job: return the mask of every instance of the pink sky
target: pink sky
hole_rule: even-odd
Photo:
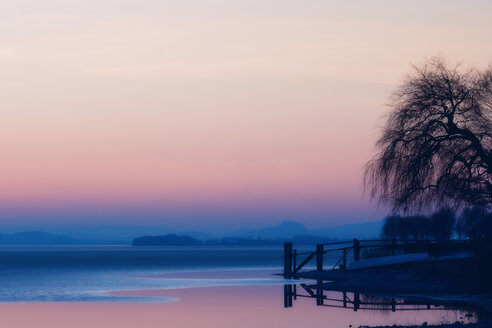
[[[418,63],[427,56],[439,55],[483,67],[492,61],[492,4],[487,1],[467,1],[357,2],[300,0],[278,1],[200,1],[60,0],[34,1],[21,0],[0,3],[0,102],[3,110],[0,125],[0,208],[7,209],[9,214],[0,217],[8,225],[14,212],[22,222],[23,213],[68,209],[62,220],[70,222],[70,208],[94,208],[175,211],[194,211],[195,221],[200,219],[200,210],[237,212],[243,221],[245,211],[278,211],[283,217],[315,225],[329,225],[335,212],[352,221],[379,219],[375,206],[362,196],[361,179],[363,165],[372,155],[389,94],[410,70],[410,63]],[[316,217],[296,217],[303,212],[317,212]],[[117,216],[108,216],[108,220],[117,223]],[[146,218],[136,215],[135,222]]]

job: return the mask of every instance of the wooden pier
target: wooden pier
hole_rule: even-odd
[[[437,256],[443,252],[458,251],[472,251],[477,244],[467,240],[399,240],[395,239],[385,240],[361,240],[356,239],[348,241],[318,244],[315,251],[307,251],[301,252],[293,248],[292,242],[286,242],[284,245],[284,270],[283,274],[286,279],[296,278],[301,275],[301,270],[315,258],[315,271],[320,273],[333,270],[342,271],[351,270],[351,266],[355,268],[362,268],[361,261],[370,258],[372,262],[367,264],[376,266],[380,263],[387,261],[390,265],[392,260],[409,261],[420,258],[416,254],[428,254],[428,256]],[[329,253],[334,254],[338,259],[335,264],[328,268],[325,268],[324,256]]]

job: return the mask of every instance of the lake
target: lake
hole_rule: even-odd
[[[419,304],[396,298],[337,291],[323,291],[322,301],[313,281],[297,281],[285,280],[274,273],[280,273],[284,250],[280,247],[214,247],[204,246],[180,247],[84,246],[0,246],[0,323],[2,327],[146,327],[293,327],[322,325],[326,327],[356,327],[360,325],[431,324],[477,321],[477,315],[473,310],[447,307],[436,304]],[[328,258],[328,265],[337,260]]]

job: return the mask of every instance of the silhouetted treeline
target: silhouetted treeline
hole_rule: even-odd
[[[464,210],[461,215],[456,225],[455,229],[457,234],[460,238],[464,238],[474,240],[492,240],[492,212],[488,211],[481,207],[473,207]]]
[[[131,244],[135,246],[141,246],[190,245],[208,245],[212,246],[243,245],[282,245],[284,242],[289,241],[302,245],[303,244],[312,245],[327,242],[334,240],[324,237],[305,235],[301,235],[290,238],[269,239],[258,237],[257,238],[251,237],[227,237],[204,240],[199,240],[193,237],[185,235],[181,236],[174,234],[167,234],[169,235],[150,236],[146,236],[135,238]]]
[[[209,239],[203,242],[206,245],[277,245],[281,242],[279,240],[271,239],[267,239],[247,237],[248,238],[240,237],[223,237],[225,238]]]
[[[420,240],[425,239],[447,240],[455,236],[460,239],[481,240],[492,240],[492,213],[481,207],[472,207],[462,211],[461,215],[457,219],[454,211],[449,208],[443,208],[428,216],[422,215],[405,216],[393,215],[385,218],[381,234],[382,238],[391,238]]]
[[[218,239],[211,239],[204,241],[204,244],[209,245],[280,245],[286,242],[291,242],[302,245],[304,244],[311,245],[327,242],[333,241],[334,240],[326,237],[322,237],[310,235],[300,235],[290,238],[283,238],[273,239],[257,237],[258,238],[248,237],[225,237]]]
[[[145,246],[166,245],[195,245],[200,244],[198,240],[192,237],[188,236],[179,236],[175,234],[167,234],[169,235],[152,236],[148,236],[138,237],[133,240],[132,245],[137,246]]]

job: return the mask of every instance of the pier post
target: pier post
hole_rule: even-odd
[[[324,304],[324,296],[323,289],[322,280],[317,280],[316,297],[318,307]]]
[[[359,292],[354,292],[354,299],[353,304],[354,312],[356,312],[360,307],[360,296]]]
[[[358,239],[354,239],[354,246],[353,244],[354,252],[354,261],[359,261],[360,259],[360,241],[359,243]]]
[[[290,284],[288,285],[284,285],[284,308],[288,308],[292,307],[293,302],[292,301],[292,285]]]
[[[343,248],[343,270],[345,271],[347,268],[347,248]]]
[[[290,242],[285,242],[284,245],[284,277],[285,279],[293,277],[292,276],[292,243]]]
[[[317,271],[319,272],[323,271],[323,255],[324,249],[323,244],[318,244],[316,250],[316,255]]]

